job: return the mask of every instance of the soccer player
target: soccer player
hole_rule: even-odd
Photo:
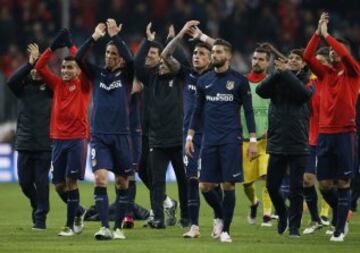
[[[269,157],[266,153],[268,122],[268,108],[270,103],[270,99],[264,99],[257,95],[255,91],[256,87],[266,78],[270,60],[270,51],[263,47],[257,47],[253,53],[251,62],[252,68],[247,77],[249,82],[252,95],[252,103],[254,112],[254,116],[257,129],[257,145],[258,155],[255,159],[251,160],[246,157],[246,151],[249,145],[249,134],[245,125],[243,129],[243,135],[244,139],[243,144],[243,167],[244,181],[243,185],[245,194],[251,202],[250,211],[247,218],[249,224],[256,224],[257,209],[260,203],[256,195],[255,182],[260,179],[265,182],[266,178],[268,161]],[[271,209],[272,205],[265,183],[262,187],[263,217],[263,221],[261,226],[272,226],[271,219]],[[243,123],[245,120],[245,115],[243,110],[241,110],[241,119]]]
[[[210,58],[211,46],[215,40],[205,34],[197,27],[193,21],[188,21],[178,34],[168,45],[166,49],[169,55],[172,55],[185,34],[186,33],[190,35],[193,40],[200,40],[200,42],[195,45],[192,56],[192,68],[190,69],[188,65],[183,66],[187,71],[183,93],[183,100],[184,120],[183,133],[185,138],[189,128],[191,117],[196,104],[196,85],[198,78],[209,71],[211,56]],[[184,151],[184,162],[188,184],[188,208],[190,223],[191,226],[189,231],[183,234],[183,238],[198,238],[200,235],[199,221],[198,223],[199,215],[200,200],[199,193],[198,169],[202,135],[202,131],[199,129],[194,137],[194,145],[195,151],[192,156],[186,156]],[[185,145],[186,139],[183,143],[185,151]]]
[[[141,45],[140,49],[135,58],[136,76],[144,85],[148,85],[151,90],[150,119],[149,137],[150,155],[150,164],[152,182],[151,189],[151,204],[154,214],[154,219],[149,221],[149,225],[153,228],[165,228],[164,219],[164,214],[162,202],[165,197],[165,179],[168,163],[171,161],[176,175],[180,202],[181,215],[180,224],[184,227],[188,225],[187,194],[187,187],[186,178],[182,156],[182,142],[183,112],[182,103],[183,83],[186,76],[186,69],[172,56],[173,46],[169,44],[165,50],[161,53],[161,58],[158,72],[153,72],[143,67],[146,55],[151,45],[150,41],[146,40]],[[182,29],[179,36],[183,36],[188,29]],[[182,58],[182,55],[176,56]],[[183,58],[178,60],[182,62]]]
[[[129,176],[133,174],[132,161],[131,138],[131,133],[129,121],[129,103],[134,75],[133,62],[133,57],[128,47],[122,39],[119,34],[122,28],[122,24],[117,25],[115,19],[107,19],[106,24],[100,23],[97,25],[93,34],[80,48],[76,58],[81,68],[85,73],[93,82],[94,89],[93,104],[91,152],[92,166],[95,177],[95,187],[94,192],[96,207],[98,211],[101,222],[101,228],[94,234],[95,240],[126,239],[122,229],[122,224],[128,203],[128,192]],[[103,37],[107,33],[111,39],[106,45],[105,58],[105,67],[99,67],[89,63],[86,59],[87,53],[91,47]],[[115,175],[116,195],[116,205],[114,231],[112,233],[109,228],[108,208],[109,204],[107,192],[108,175],[108,171],[112,171]]]
[[[356,112],[356,102],[360,86],[360,69],[359,65],[351,55],[349,45],[343,40],[333,38],[328,32],[328,27],[329,17],[328,13],[322,13],[318,25],[317,29],[309,42],[305,51],[304,56],[312,71],[319,79],[323,85],[321,92],[319,115],[319,132],[317,150],[318,163],[317,174],[321,192],[324,198],[332,208],[336,223],[335,230],[329,241],[339,242],[343,242],[346,233],[345,228],[347,216],[350,206],[351,197],[350,190],[350,184],[353,172],[354,164],[354,152],[356,124],[355,116]],[[330,47],[329,57],[330,57],[331,66],[323,66],[315,57],[315,52],[320,42],[322,36]],[[336,181],[337,191],[333,188]]]
[[[304,69],[305,63],[302,57],[302,50],[294,49],[288,55],[288,61],[281,58],[275,60],[275,64],[276,72],[260,84],[256,89],[256,93],[263,98],[270,98],[268,136],[267,153],[270,154],[267,177],[267,186],[270,197],[279,217],[278,224],[278,233],[283,235],[288,225],[288,217],[289,219],[289,233],[291,237],[300,237],[300,231],[299,233],[303,208],[302,183],[304,170],[310,150],[308,146],[308,127],[309,109],[307,104],[311,97],[312,93],[312,89],[304,87],[308,80],[307,73]],[[289,195],[290,205],[289,210],[287,210],[284,200],[279,191],[282,181],[288,169],[289,171],[289,179],[290,191]]]
[[[18,152],[17,164],[19,183],[22,190],[25,195],[30,201],[32,209],[32,214],[33,230],[42,230],[46,229],[46,217],[49,210],[49,173],[51,162],[51,141],[49,137],[50,113],[53,93],[46,85],[44,81],[34,68],[36,62],[40,55],[38,45],[34,43],[28,45],[27,50],[29,54],[28,62],[15,71],[6,83],[18,99],[18,113],[15,148]]]
[[[87,111],[90,100],[92,90],[90,81],[82,73],[73,56],[68,56],[63,59],[61,70],[61,78],[50,71],[47,65],[53,55],[55,50],[62,47],[67,46],[72,54],[76,53],[76,49],[72,44],[70,40],[70,35],[68,29],[63,29],[56,37],[50,46],[41,56],[35,66],[47,85],[53,90],[54,96],[52,106],[50,129],[50,136],[53,140],[52,152],[53,182],[57,188],[66,189],[67,201],[67,219],[66,224],[63,230],[59,232],[58,236],[72,236],[76,233],[81,233],[84,224],[77,224],[74,226],[75,217],[79,206],[80,197],[78,187],[78,180],[84,179],[87,149],[87,140],[89,137],[89,129],[87,117]]]
[[[240,110],[242,104],[244,107],[247,124],[250,134],[251,142],[247,154],[251,160],[257,155],[256,142],[255,125],[251,100],[251,92],[247,79],[235,71],[230,69],[230,62],[232,54],[232,45],[226,41],[218,38],[214,43],[211,54],[211,61],[214,69],[200,77],[197,83],[197,103],[192,118],[189,129],[185,148],[188,156],[191,156],[194,151],[194,147],[193,143],[194,135],[201,124],[203,127],[203,139],[201,155],[201,167],[199,179],[200,184],[200,188],[205,199],[212,208],[219,218],[215,224],[212,234],[212,238],[220,238],[221,242],[232,242],[230,235],[230,225],[232,220],[235,204],[235,183],[242,181],[241,145],[242,139],[241,133]],[[224,197],[223,201],[219,199],[218,194],[212,190],[215,184],[223,183]]]
[[[303,232],[303,234],[309,234],[313,233],[317,230],[322,228],[326,221],[323,222],[319,214],[318,207],[318,199],[316,190],[315,186],[316,180],[316,147],[318,135],[319,121],[319,115],[320,97],[322,85],[316,77],[315,75],[311,75],[309,85],[314,86],[315,90],[311,100],[310,107],[311,114],[309,124],[309,133],[310,155],[305,169],[303,187],[304,185],[303,192],[304,196],[311,218],[311,222]],[[329,61],[328,57],[329,49],[325,47],[319,49],[316,53],[316,57],[321,63],[321,64],[329,66]]]

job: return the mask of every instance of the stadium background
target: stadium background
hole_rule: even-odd
[[[52,38],[61,27],[69,27],[72,33],[74,43],[79,46],[91,35],[97,23],[111,17],[124,24],[121,34],[134,52],[145,34],[145,26],[150,20],[153,24],[153,28],[157,33],[157,40],[164,41],[166,37],[168,26],[174,24],[177,32],[188,19],[198,19],[201,23],[200,28],[210,36],[225,38],[233,44],[234,50],[233,67],[243,73],[249,71],[250,55],[257,42],[269,41],[285,53],[292,48],[305,47],[308,40],[315,29],[320,13],[324,10],[329,11],[331,16],[330,30],[332,34],[346,37],[352,44],[354,54],[358,58],[360,51],[360,1],[354,0],[338,0],[334,1],[322,0],[191,0],[65,0],[0,0],[0,33],[1,37],[0,48],[0,181],[16,181],[16,155],[13,151],[12,146],[14,139],[16,123],[16,100],[5,84],[6,80],[13,71],[28,59],[25,54],[26,45],[31,42],[39,43],[41,52],[48,46]],[[99,44],[92,55],[92,60],[100,64],[102,62],[104,46]],[[58,70],[60,62],[58,57],[52,63],[53,70]],[[91,172],[88,167],[87,179],[92,180]],[[172,170],[168,175],[168,179],[173,179]]]

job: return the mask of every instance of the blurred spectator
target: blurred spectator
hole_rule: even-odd
[[[144,37],[146,24],[151,21],[157,33],[157,39],[161,41],[165,39],[169,25],[174,24],[176,29],[180,29],[187,20],[196,19],[201,22],[200,27],[204,32],[214,37],[222,37],[230,41],[234,48],[234,68],[242,72],[247,72],[249,65],[249,56],[255,47],[257,42],[264,41],[271,42],[284,53],[293,48],[305,47],[307,41],[316,28],[318,17],[323,10],[329,11],[332,20],[330,28],[333,34],[344,36],[351,41],[356,57],[360,54],[360,13],[359,0],[339,0],[335,1],[319,0],[176,0],[69,0],[71,22],[70,26],[75,44],[80,46],[91,33],[98,22],[103,22],[110,17],[124,24],[121,34],[133,49],[137,48],[139,41]],[[24,61],[24,52],[26,44],[30,42],[35,42],[39,44],[42,52],[48,45],[51,39],[61,26],[61,0],[0,0],[0,33],[2,37],[0,45],[0,70],[5,78]],[[101,43],[95,48],[92,58],[98,64],[102,62],[104,53]],[[0,104],[0,115],[10,114],[13,110],[8,102],[6,107],[2,98]],[[5,95],[2,91],[4,80],[0,80],[0,96]],[[0,125],[5,119],[0,116]]]

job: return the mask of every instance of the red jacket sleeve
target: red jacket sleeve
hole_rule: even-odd
[[[317,48],[320,42],[320,36],[315,33],[314,34],[307,45],[307,46],[304,52],[304,59],[308,64],[312,72],[321,80],[324,76],[326,71],[326,67],[321,64],[315,57]]]
[[[45,50],[45,51],[40,57],[35,66],[36,69],[43,78],[45,82],[50,88],[54,90],[57,84],[57,83],[61,82],[61,81],[60,77],[59,77],[52,72],[50,70],[47,65],[50,60],[52,56],[52,52],[49,48]]]
[[[359,65],[355,59],[353,58],[351,54],[346,47],[343,46],[343,45],[330,35],[329,34],[326,38],[327,43],[332,47],[341,58],[343,63],[344,64],[346,69],[351,76],[360,76],[360,69]]]

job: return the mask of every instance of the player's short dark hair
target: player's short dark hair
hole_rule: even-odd
[[[65,57],[62,59],[65,61],[76,61],[75,57],[71,55],[69,55]]]
[[[288,56],[291,54],[295,54],[299,56],[303,59],[304,49],[293,49],[289,52]]]
[[[225,49],[226,50],[231,53],[232,51],[232,47],[231,43],[223,39],[217,38],[219,39],[216,39],[213,45],[213,46],[218,45],[223,46]]]
[[[329,56],[329,47],[323,47],[319,48],[316,52],[316,55],[321,55],[327,57]]]
[[[149,44],[150,44],[150,48],[157,48],[159,52],[159,56],[160,55],[164,48],[162,44],[160,42],[156,41],[150,41]]]
[[[200,47],[200,48],[204,48],[211,52],[211,46],[207,43],[201,42],[199,42],[195,44],[194,49]]]
[[[254,54],[255,52],[259,53],[263,53],[266,54],[266,58],[269,62],[271,56],[271,52],[267,49],[263,47],[258,47],[254,50]]]

